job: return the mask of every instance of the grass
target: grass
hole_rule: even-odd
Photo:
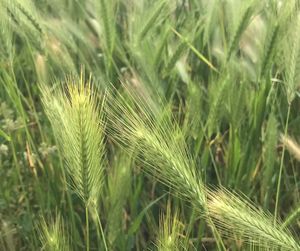
[[[0,250],[300,250],[299,233],[299,105],[299,5],[297,1],[219,1],[174,1],[102,0],[74,1],[0,0],[0,228]]]

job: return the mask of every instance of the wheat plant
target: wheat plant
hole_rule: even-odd
[[[105,152],[103,142],[104,141],[101,114],[101,106],[98,105],[96,94],[92,88],[90,82],[85,83],[81,75],[79,82],[69,79],[65,91],[61,88],[52,93],[50,89],[46,86],[41,87],[43,95],[43,102],[46,112],[54,130],[56,137],[62,148],[66,162],[68,173],[71,179],[70,186],[84,202],[86,214],[86,247],[89,251],[89,207],[96,209],[101,191],[104,172],[104,158]]]

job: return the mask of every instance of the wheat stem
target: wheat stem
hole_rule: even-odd
[[[274,216],[274,223],[276,222],[278,211],[279,196],[280,192],[281,182],[282,177],[283,165],[285,153],[286,146],[284,144],[283,147],[280,163],[280,167],[278,179],[276,195],[275,207]],[[289,102],[288,108],[287,115],[284,132],[284,136],[287,136],[288,125],[289,121],[290,112],[291,108],[291,104]]]
[[[97,220],[97,222],[99,227],[103,242],[105,250],[108,251],[108,249],[105,236],[102,225],[102,223],[101,223],[99,215],[95,207],[96,214]]]
[[[89,234],[89,216],[88,207],[86,204],[85,210],[86,226],[86,251],[89,251],[90,249]]]

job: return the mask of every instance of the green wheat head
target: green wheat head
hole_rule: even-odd
[[[51,251],[59,251],[63,250],[66,251],[70,250],[66,236],[64,230],[64,225],[62,219],[60,215],[57,215],[56,219],[51,221],[47,223],[46,222],[45,218],[43,216],[38,226],[40,235],[40,241],[42,242],[43,248],[42,250]]]
[[[112,126],[108,130],[109,135],[122,144],[131,149],[138,150],[140,160],[144,163],[145,170],[163,183],[172,187],[181,195],[196,203],[197,206],[204,207],[205,200],[202,182],[195,170],[195,164],[189,155],[183,140],[184,136],[178,126],[173,124],[171,118],[167,116],[163,116],[164,112],[153,106],[151,99],[147,100],[139,95],[132,89],[126,89],[126,95],[123,95],[118,91],[115,97],[111,91],[108,95],[108,104],[105,109]]]
[[[43,102],[47,115],[52,125],[56,137],[63,151],[66,162],[67,169],[72,181],[71,186],[87,205],[91,202],[96,202],[100,193],[103,176],[104,164],[104,156],[105,152],[103,142],[103,130],[101,126],[102,117],[100,116],[101,112],[101,106],[99,106],[93,89],[90,82],[85,84],[82,78],[79,80],[68,80],[68,88],[64,92],[61,88],[52,93],[48,87],[42,85]]]
[[[268,213],[259,210],[247,201],[236,195],[223,188],[213,192],[212,191],[208,192],[208,211],[211,217],[216,224],[217,228],[221,230],[226,235],[229,237],[238,236],[243,237],[242,239],[251,244],[257,246],[261,249],[272,250],[300,250],[300,244],[293,238],[291,233],[288,229],[284,228],[277,222],[274,223],[274,217]]]
[[[166,251],[185,250],[184,245],[182,242],[182,238],[183,226],[179,220],[178,218],[178,214],[176,211],[172,217],[171,210],[171,206],[169,202],[166,209],[166,213],[160,215],[159,230],[157,241],[157,250],[160,251]]]

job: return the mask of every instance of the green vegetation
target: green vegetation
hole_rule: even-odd
[[[300,129],[299,125],[300,7],[298,1],[188,0],[86,0],[0,0],[0,250],[171,250],[300,250],[300,195],[299,191]]]

